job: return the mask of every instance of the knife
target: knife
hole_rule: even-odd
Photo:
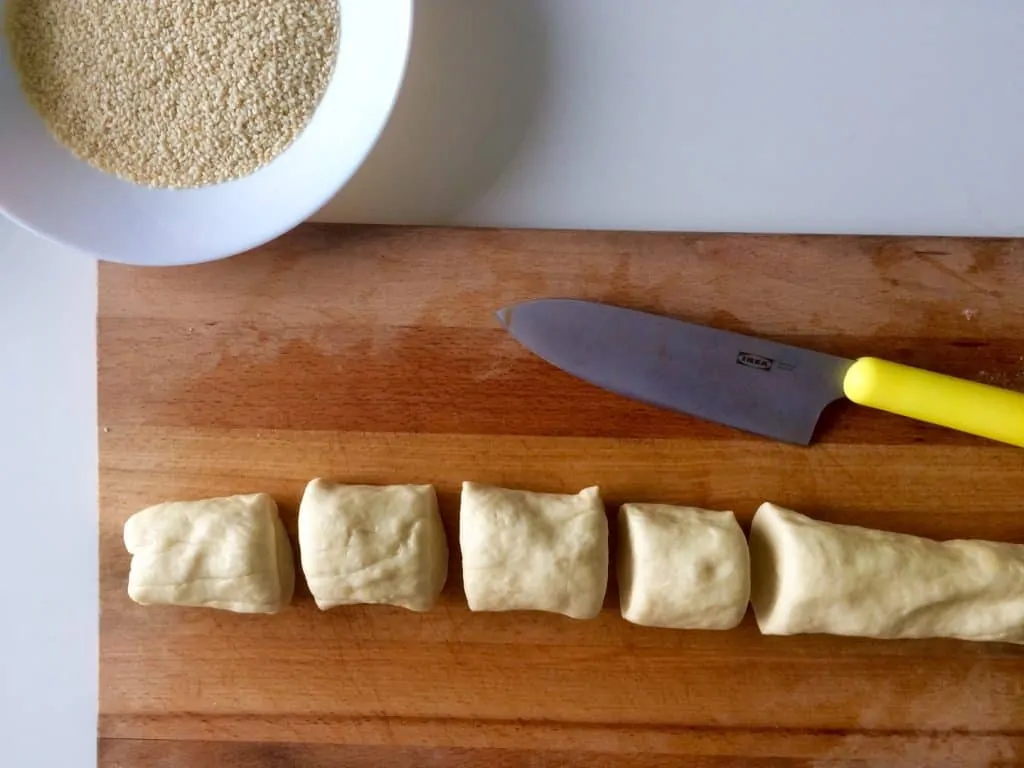
[[[520,343],[546,361],[594,385],[643,402],[686,413],[788,443],[809,445],[824,407],[844,396],[855,403],[1024,448],[1024,394],[870,357],[852,360],[653,314],[589,301],[566,299],[542,299],[509,306],[496,312],[499,320]]]

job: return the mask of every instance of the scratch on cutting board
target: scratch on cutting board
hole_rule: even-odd
[[[981,285],[952,268],[944,264],[935,257],[921,253],[919,253],[921,260],[931,265],[935,270],[964,285],[976,291],[989,295],[994,295],[994,291]]]
[[[887,726],[893,711],[900,710],[908,713],[914,722],[928,722],[930,732],[908,732],[897,745],[891,757],[912,765],[934,765],[948,758],[955,745],[955,738],[952,732],[974,729],[986,720],[986,712],[991,707],[992,701],[978,701],[966,722],[960,712],[946,712],[935,707],[935,702],[946,690],[942,682],[924,683],[918,691],[905,691],[898,697],[883,689],[874,691],[872,702],[861,710],[858,725],[866,732],[845,734],[837,746],[826,753],[821,762],[811,762],[813,766],[831,765],[834,758],[853,759],[864,758],[877,748],[878,729],[883,729]],[[1019,757],[1012,737],[990,735],[981,743],[971,744],[971,759],[980,759],[979,764],[1001,763]],[[983,690],[989,687],[995,671],[990,663],[982,662],[972,666],[966,678],[961,684],[961,690],[969,691],[974,687]],[[999,723],[1000,727],[1012,728],[1015,724],[1011,716]]]
[[[1024,391],[1024,356],[1018,358],[1018,368],[1014,371],[1002,371],[992,372],[985,370],[979,370],[976,376],[978,381],[987,384],[1005,389],[1009,389],[1017,391]]]
[[[474,376],[474,381],[481,382],[505,376],[510,370],[509,364],[503,359],[498,359],[490,363],[487,367]]]
[[[900,764],[917,765],[936,765],[945,763],[955,742],[955,737],[950,734],[935,733],[909,735],[901,739],[888,759],[899,760]],[[877,750],[878,735],[853,733],[842,737],[838,745],[826,753],[821,760],[814,760],[809,764],[815,768],[833,766],[836,759],[865,759]],[[989,736],[980,744],[972,744],[969,759],[979,765],[1006,764],[1018,756],[1013,737]]]
[[[858,478],[829,448],[826,444],[821,444],[822,449],[821,454],[826,458],[845,475],[848,481],[855,487],[864,491],[864,486]]]
[[[512,368],[512,362],[517,353],[511,345],[496,345],[493,350],[494,355],[491,361],[484,367],[473,375],[474,381],[478,382],[482,382],[502,377],[511,372]]]

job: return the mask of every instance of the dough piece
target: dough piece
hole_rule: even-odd
[[[766,502],[756,513],[752,525],[753,606],[761,633],[772,635],[819,633],[884,638],[915,638],[938,637],[980,641],[1024,642],[1024,545],[968,540],[940,542],[913,536],[821,522]]]
[[[319,608],[324,610],[341,605],[368,603],[394,605],[417,611],[428,611],[436,602],[447,577],[448,550],[434,490],[431,485],[395,485],[389,486],[341,485],[314,478],[307,486],[300,505],[298,523],[301,563],[310,589]]]
[[[460,541],[462,550],[464,586],[470,609],[476,611],[536,610],[559,613],[577,619],[593,618],[600,612],[606,591],[608,563],[608,526],[603,504],[596,486],[588,488],[575,495],[548,494],[506,489],[465,482],[462,489],[460,520]]]
[[[258,493],[197,501],[172,502],[155,505],[133,515],[124,525],[124,543],[132,556],[128,586],[129,598],[143,605],[157,604],[210,607],[241,613],[277,613],[292,600],[295,576],[292,551],[273,498],[269,494]]]
[[[627,620],[638,625],[682,629],[730,629],[739,624],[745,614],[750,592],[750,569],[746,537],[731,511],[715,511],[658,504],[625,504],[619,510],[619,549],[617,566],[621,615]]]

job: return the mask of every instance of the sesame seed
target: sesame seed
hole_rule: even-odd
[[[84,162],[126,180],[151,187],[192,188],[225,182],[251,174],[283,152],[305,128],[324,94],[333,70],[339,32],[338,0],[9,0],[4,27],[23,91],[54,137]]]

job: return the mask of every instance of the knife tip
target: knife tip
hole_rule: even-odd
[[[507,329],[510,328],[512,309],[511,307],[503,307],[495,312],[495,315],[500,323]]]

